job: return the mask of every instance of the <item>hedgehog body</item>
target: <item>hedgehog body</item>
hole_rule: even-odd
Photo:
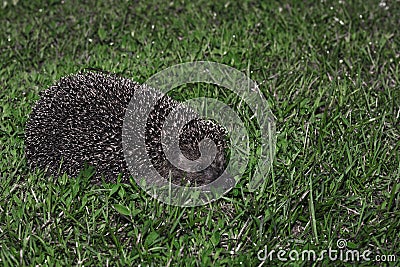
[[[57,83],[41,93],[41,97],[33,108],[26,126],[25,139],[27,163],[32,168],[39,168],[45,170],[47,174],[56,175],[66,173],[70,176],[77,176],[86,165],[92,166],[96,169],[93,178],[94,183],[102,181],[114,182],[120,174],[123,182],[128,183],[130,174],[124,155],[122,141],[122,131],[125,112],[130,101],[135,92],[141,89],[141,85],[131,80],[114,75],[108,75],[98,72],[83,72],[64,77]],[[202,139],[207,138],[213,140],[217,148],[216,156],[211,165],[203,170],[195,172],[188,172],[181,170],[170,163],[164,154],[161,142],[161,134],[164,120],[173,109],[177,107],[180,103],[165,95],[157,104],[152,111],[147,122],[146,131],[146,148],[152,165],[166,180],[170,175],[174,184],[186,184],[189,180],[191,184],[202,185],[213,181],[223,173],[226,165],[226,154],[227,142],[225,128],[209,120],[197,119],[191,121],[185,125],[179,134],[179,145],[182,153],[188,160],[195,160],[200,157],[199,143]]]

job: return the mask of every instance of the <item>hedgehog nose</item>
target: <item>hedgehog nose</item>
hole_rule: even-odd
[[[200,157],[194,160],[188,159],[182,152],[181,148],[173,147],[169,147],[168,153],[166,153],[167,159],[170,163],[179,169],[183,171],[192,173],[199,172],[205,170],[209,166],[210,166],[216,157],[218,151],[215,143],[210,138],[205,138],[198,143],[198,150],[200,153]],[[191,155],[196,154],[195,151],[190,151],[194,148],[191,147],[188,151],[187,148],[183,148],[184,152]]]
[[[199,148],[201,156],[198,160],[199,162],[199,168],[204,169],[211,165],[211,164],[214,160],[217,154],[217,147],[213,140],[208,138],[205,138],[199,142]]]

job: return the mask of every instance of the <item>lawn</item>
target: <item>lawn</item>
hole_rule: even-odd
[[[400,3],[396,1],[288,1],[278,4],[265,1],[131,1],[50,1],[46,4],[35,1],[4,0],[0,9],[0,265],[9,266],[92,266],[271,266],[345,266],[398,265],[400,254],[400,34]],[[105,183],[97,186],[90,183],[90,170],[86,170],[78,177],[46,177],[40,171],[28,170],[24,153],[24,128],[30,112],[40,93],[61,77],[88,68],[103,69],[142,83],[159,71],[176,64],[198,60],[212,61],[228,65],[241,71],[258,83],[275,117],[277,135],[276,150],[272,171],[266,175],[264,184],[252,193],[247,188],[248,174],[224,197],[208,205],[188,208],[169,206],[151,198],[137,184]],[[313,250],[318,254],[328,248],[345,251],[370,252],[368,260],[332,260],[326,255],[320,260],[296,259],[296,253]],[[274,250],[270,258],[262,256]],[[287,253],[278,255],[278,249]]]

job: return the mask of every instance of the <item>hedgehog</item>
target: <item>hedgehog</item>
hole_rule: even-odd
[[[122,140],[122,131],[124,118],[127,107],[135,93],[143,89],[140,84],[131,80],[114,74],[88,70],[63,77],[56,83],[40,93],[40,98],[33,107],[28,119],[25,132],[25,152],[28,166],[32,169],[41,169],[48,175],[58,176],[65,173],[70,177],[77,177],[81,171],[89,166],[95,168],[91,179],[94,183],[109,182],[116,182],[119,177],[122,183],[129,183],[131,175],[124,156]],[[224,171],[227,164],[227,157],[228,140],[226,129],[212,120],[197,118],[192,120],[179,130],[179,147],[183,155],[189,160],[195,160],[200,157],[199,142],[206,138],[212,140],[216,146],[217,150],[215,158],[207,168],[196,172],[187,172],[176,167],[166,158],[161,141],[161,134],[165,118],[181,103],[168,96],[164,96],[157,102],[146,123],[146,150],[153,166],[161,176],[178,185],[205,185],[217,179]]]

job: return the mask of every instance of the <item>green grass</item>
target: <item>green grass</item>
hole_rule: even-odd
[[[400,5],[395,1],[386,1],[386,8],[374,1],[296,1],[283,4],[259,3],[255,1],[223,1],[213,4],[208,1],[151,1],[132,3],[53,1],[48,4],[6,0],[0,10],[0,255],[0,265],[59,266],[70,265],[213,266],[233,266],[284,265],[289,266],[328,265],[386,265],[395,266],[397,262],[341,262],[279,261],[274,254],[273,262],[257,260],[257,253],[267,245],[269,250],[313,249],[318,252],[329,248],[336,249],[337,239],[347,239],[347,248],[372,251],[371,257],[391,254],[400,257],[400,194],[400,123],[400,37],[399,27]],[[272,171],[259,191],[249,193],[243,180],[222,199],[206,206],[191,208],[167,206],[147,196],[137,185],[107,184],[96,186],[90,185],[90,172],[86,172],[76,179],[66,177],[48,178],[39,173],[28,170],[24,154],[24,127],[31,109],[41,92],[62,76],[90,67],[103,69],[143,82],[153,74],[172,65],[195,60],[207,60],[226,64],[242,71],[258,82],[269,102],[277,122],[277,151]]]

